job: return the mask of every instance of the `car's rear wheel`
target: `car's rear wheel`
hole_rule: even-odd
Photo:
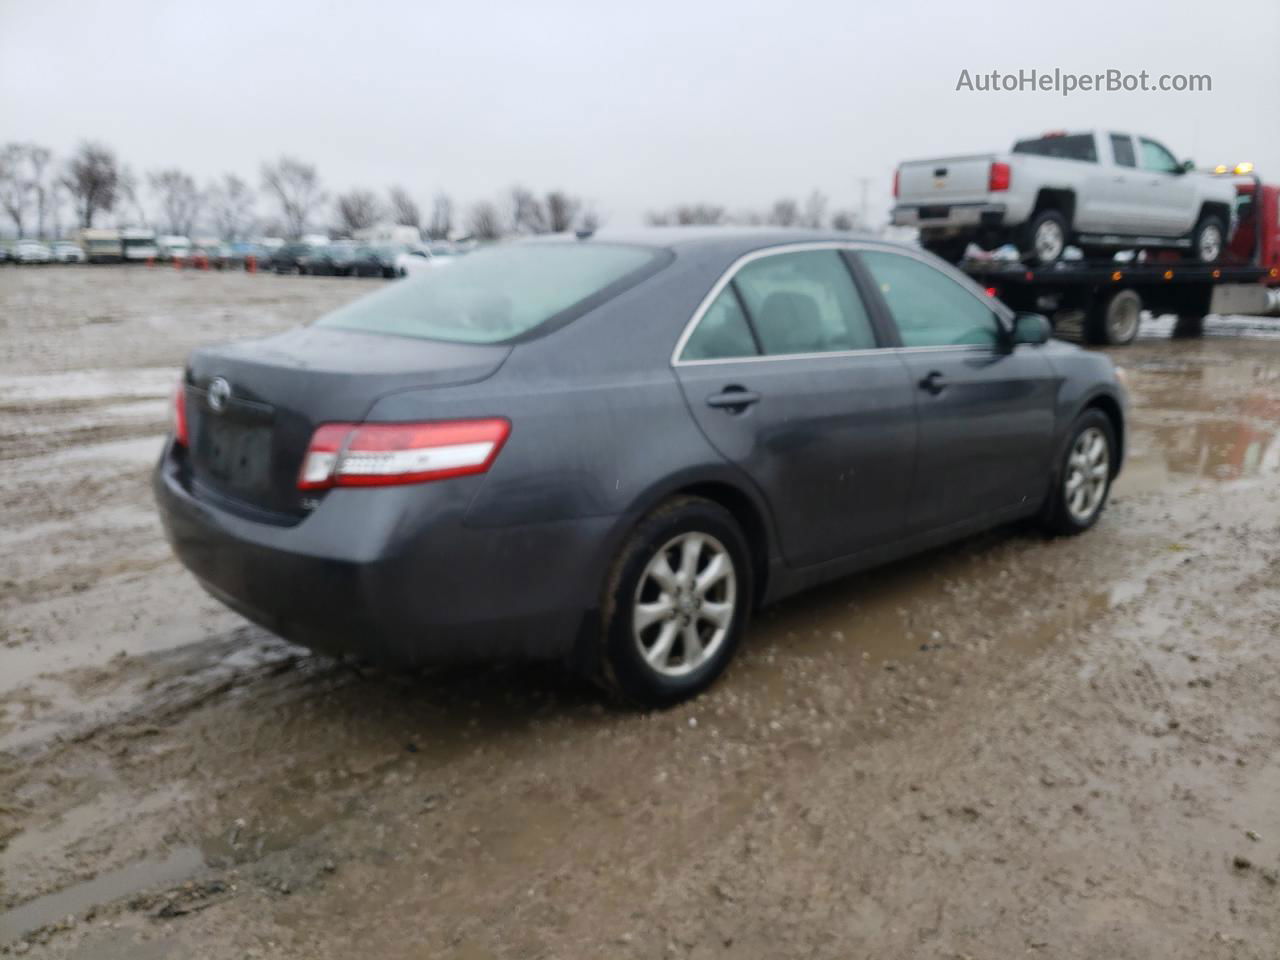
[[[1198,221],[1192,233],[1190,257],[1197,262],[1213,263],[1219,260],[1225,246],[1226,229],[1219,215],[1207,214]]]
[[[620,699],[643,706],[666,706],[691,697],[708,687],[724,670],[740,642],[752,607],[753,583],[750,549],[738,523],[725,508],[702,498],[683,496],[668,501],[641,521],[618,556],[603,599],[604,622],[599,655],[593,658],[594,678]]]
[[[1027,262],[1035,264],[1049,264],[1062,258],[1069,241],[1069,228],[1065,216],[1056,209],[1044,209],[1035,214],[1024,230],[1019,247],[1020,252]]]
[[[1047,532],[1058,535],[1072,535],[1081,533],[1093,526],[1105,506],[1114,472],[1116,453],[1115,431],[1108,416],[1099,409],[1088,409],[1073,424],[1043,516],[1043,525]]]

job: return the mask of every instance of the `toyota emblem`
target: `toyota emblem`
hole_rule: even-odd
[[[221,413],[226,407],[231,395],[231,388],[229,383],[225,378],[215,377],[209,384],[207,395],[208,406],[214,413]]]

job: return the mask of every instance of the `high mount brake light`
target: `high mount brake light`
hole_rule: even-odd
[[[172,398],[172,425],[175,443],[184,447],[189,446],[189,440],[186,410],[186,394],[184,378],[180,378],[174,388]]]
[[[297,484],[299,490],[316,490],[339,486],[378,486],[417,483],[486,472],[498,454],[510,432],[510,423],[504,418],[415,423],[334,423],[321,425],[314,433],[303,461]]]

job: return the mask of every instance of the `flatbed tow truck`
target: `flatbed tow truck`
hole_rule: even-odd
[[[1092,344],[1127,345],[1137,337],[1142,310],[1177,316],[1174,337],[1201,337],[1206,315],[1280,316],[1280,186],[1264,185],[1249,163],[1232,168],[1218,167],[1212,173],[1234,178],[1237,190],[1236,227],[1220,260],[1211,264],[1180,259],[1175,252],[1131,260],[1063,260],[1036,266],[992,259],[963,261],[959,267],[1012,309],[1044,313],[1055,326],[1072,318],[1082,321],[1083,337]]]

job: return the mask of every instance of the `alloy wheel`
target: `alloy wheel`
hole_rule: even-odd
[[[1110,454],[1108,442],[1101,429],[1095,426],[1091,426],[1081,432],[1074,442],[1068,459],[1064,487],[1064,503],[1075,522],[1088,523],[1100,507],[1106,492],[1110,473]]]
[[[676,677],[691,673],[716,655],[731,631],[737,602],[737,576],[732,557],[726,547],[712,535],[694,531],[675,536],[653,555],[641,575],[633,601],[632,632],[640,654],[650,668],[663,676]]]

